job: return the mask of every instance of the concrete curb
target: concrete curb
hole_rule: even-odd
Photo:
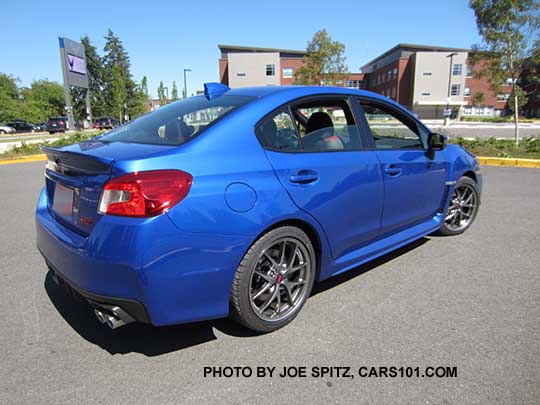
[[[496,166],[515,167],[536,168],[540,168],[540,159],[530,159],[508,158],[484,157],[477,157],[479,161],[480,165],[487,166]]]
[[[517,167],[536,168],[540,168],[540,159],[529,159],[507,158],[485,157],[478,157],[479,163],[484,166],[494,166]],[[39,161],[43,161],[47,158],[45,154],[40,154],[38,155],[26,156],[19,158],[0,160],[0,165],[5,165],[19,163],[32,162]]]

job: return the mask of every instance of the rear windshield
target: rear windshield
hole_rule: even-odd
[[[223,96],[209,100],[202,95],[193,97],[164,106],[153,112],[142,116],[100,137],[99,141],[112,142],[126,142],[167,145],[180,145],[203,132],[209,125],[233,110],[251,101],[254,97],[240,96]]]
[[[68,119],[66,118],[50,118],[49,121],[51,122],[64,121]]]

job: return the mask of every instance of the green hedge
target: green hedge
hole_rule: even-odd
[[[472,153],[478,156],[491,157],[516,158],[523,158],[540,159],[540,137],[526,138],[520,140],[519,146],[515,145],[514,140],[510,139],[497,139],[493,137],[486,139],[480,139],[468,140],[461,138],[455,138],[448,140],[452,143],[455,143],[461,145]]]

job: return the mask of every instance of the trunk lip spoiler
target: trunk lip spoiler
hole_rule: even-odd
[[[112,171],[112,167],[115,163],[115,159],[106,159],[75,151],[68,151],[57,148],[42,146],[40,148],[47,156],[48,160],[54,162],[54,171],[64,174],[68,174],[70,172],[76,172],[79,174],[87,175],[110,174]],[[77,160],[79,164],[83,161],[83,165],[74,165],[74,160]]]

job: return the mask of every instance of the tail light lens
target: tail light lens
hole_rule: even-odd
[[[59,121],[59,125],[64,125],[64,121],[60,120],[62,121]]]
[[[178,170],[157,170],[153,171],[145,171],[126,174],[110,180],[104,185],[98,209],[99,213],[113,215],[133,217],[150,217],[158,215],[166,211],[185,198],[189,191],[192,183],[192,176],[188,173]]]

